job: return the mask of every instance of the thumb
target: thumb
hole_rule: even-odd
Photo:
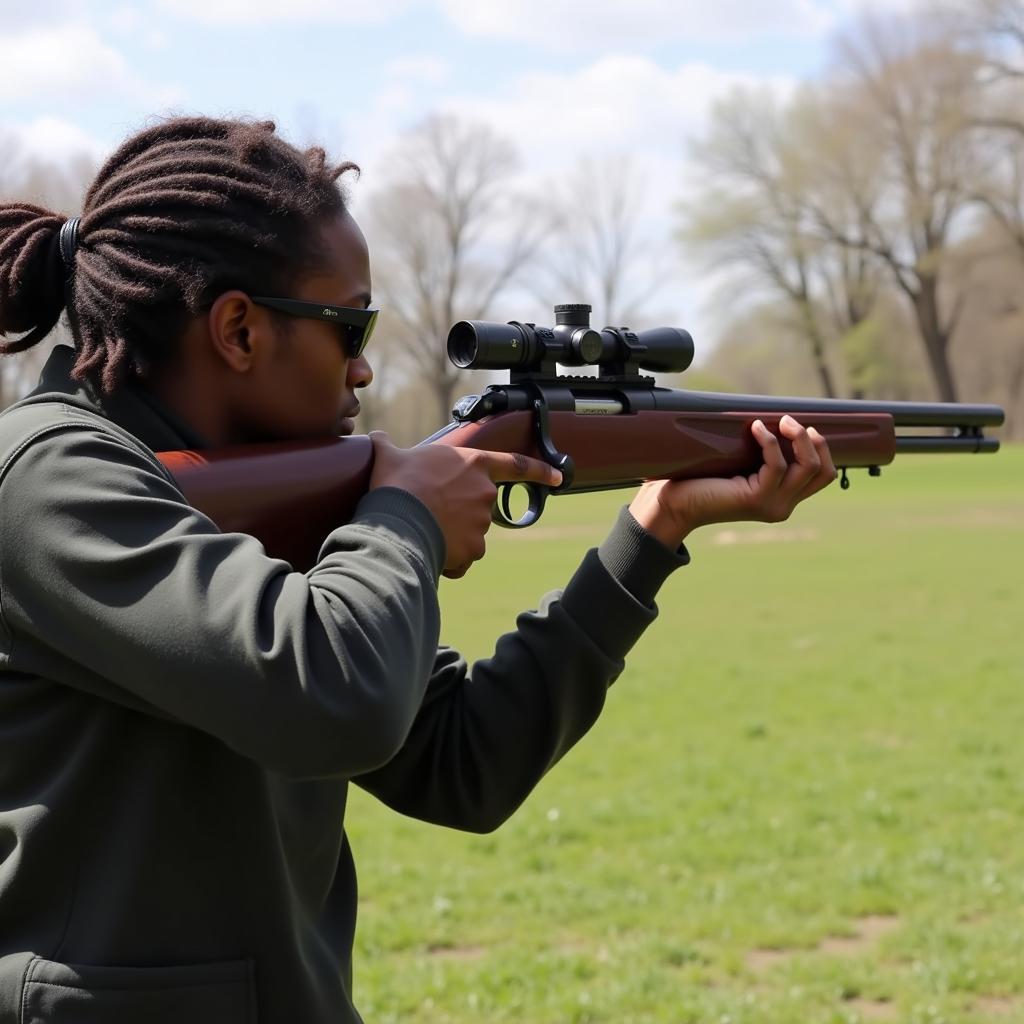
[[[367,436],[369,437],[375,449],[386,448],[394,449],[397,447],[390,439],[386,432],[379,430],[374,430],[369,432]]]

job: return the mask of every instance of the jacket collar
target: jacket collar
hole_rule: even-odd
[[[133,435],[154,452],[210,447],[205,440],[136,381],[130,379],[112,396],[108,397],[97,391],[90,382],[79,382],[72,377],[71,370],[76,358],[76,351],[68,345],[56,345],[51,353],[41,373],[38,384],[27,398],[34,399],[53,396],[102,415]]]

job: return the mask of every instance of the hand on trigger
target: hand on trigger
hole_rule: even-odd
[[[491,526],[491,509],[498,493],[497,483],[506,482],[533,482],[554,488],[561,482],[561,473],[540,460],[517,453],[493,452],[433,443],[408,449],[396,448],[382,431],[374,431],[369,434],[374,446],[375,458],[369,489],[391,486],[406,490],[421,500],[434,516],[444,536],[447,549],[443,575],[459,579],[486,552],[485,536]]]

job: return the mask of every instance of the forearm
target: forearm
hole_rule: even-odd
[[[623,670],[625,656],[657,614],[653,595],[670,571],[688,560],[661,547],[624,514],[599,550],[589,552],[564,591],[547,595],[537,610],[521,614],[515,630],[499,638],[493,656],[468,667],[455,650],[441,650],[423,705],[405,745],[391,764],[357,781],[398,811],[426,820],[473,832],[494,829],[516,809],[546,772],[586,733],[600,714],[608,688]]]

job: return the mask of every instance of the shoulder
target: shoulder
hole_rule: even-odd
[[[48,513],[62,512],[61,518],[116,497],[149,494],[184,502],[182,494],[153,452],[132,435],[98,413],[66,401],[32,400],[11,407],[0,415],[0,491],[5,511],[0,531],[10,539],[11,519],[21,518],[22,525],[38,527]]]
[[[133,461],[141,462],[170,480],[154,453],[134,436],[102,415],[62,396],[40,396],[17,403],[0,413],[0,484],[15,463],[31,449],[43,447],[51,454],[81,452],[86,449],[96,453],[127,453]]]

